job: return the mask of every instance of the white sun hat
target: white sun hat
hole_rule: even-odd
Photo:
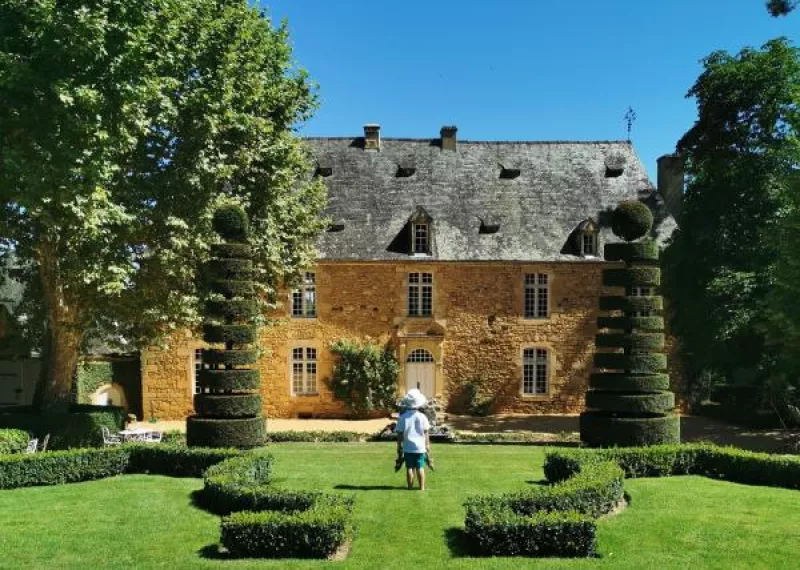
[[[414,389],[409,390],[405,396],[402,400],[402,405],[407,408],[416,409],[423,407],[427,403],[427,399],[422,393],[419,389],[414,388]]]

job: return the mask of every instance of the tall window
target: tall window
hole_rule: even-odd
[[[630,291],[630,295],[635,297],[648,296],[652,296],[653,294],[652,288],[648,287],[632,287]],[[636,311],[632,316],[641,317],[646,317],[653,316],[653,311],[647,310],[640,311]]]
[[[413,254],[429,254],[430,250],[429,245],[429,228],[428,224],[422,223],[413,224]]]
[[[581,252],[583,256],[593,256],[597,255],[597,233],[590,231],[582,233],[582,243]]]
[[[209,365],[203,363],[202,355],[204,351],[201,349],[195,349],[194,354],[192,385],[192,394],[198,394],[204,392],[198,381],[200,371],[204,369],[208,369]]]
[[[523,350],[523,370],[522,389],[523,395],[547,395],[548,371],[548,353],[546,349],[540,348],[529,348]]]
[[[317,352],[316,348],[306,347],[292,348],[292,393],[296,395],[301,394],[317,394]]]
[[[432,299],[433,277],[431,273],[409,273],[408,280],[408,316],[430,316],[432,313]]]
[[[532,319],[543,319],[548,317],[549,293],[549,282],[547,274],[526,274],[524,280],[524,317]]]
[[[292,291],[292,317],[309,318],[316,317],[316,297],[315,272],[305,272],[303,282],[300,287]]]

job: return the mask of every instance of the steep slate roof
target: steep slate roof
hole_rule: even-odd
[[[641,163],[630,143],[622,141],[564,142],[458,141],[456,151],[441,148],[440,139],[382,139],[379,151],[364,151],[364,138],[352,138],[306,138],[321,170],[329,167],[333,172],[324,178],[330,199],[327,213],[333,224],[343,224],[344,230],[324,233],[318,243],[321,258],[336,260],[377,260],[408,259],[412,256],[386,250],[418,208],[423,208],[432,218],[433,239],[431,256],[424,259],[443,260],[501,260],[540,261],[584,259],[564,247],[574,229],[589,217],[601,225],[600,244],[611,237],[607,214],[621,199],[648,198],[658,223],[653,235],[661,239],[673,230],[675,224],[666,214]],[[486,224],[500,224],[498,233],[479,233],[482,221]],[[517,178],[500,178],[501,168],[521,170]],[[398,167],[414,167],[412,176],[398,176]],[[607,177],[607,168],[612,175],[621,163],[625,167],[619,176]]]

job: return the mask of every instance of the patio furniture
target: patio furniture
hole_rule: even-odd
[[[123,442],[122,437],[118,434],[111,434],[110,430],[107,427],[103,426],[101,428],[104,444],[106,446],[119,445]]]
[[[45,435],[45,436],[38,448],[38,452],[46,452],[50,437],[49,433]]]
[[[32,438],[31,440],[30,438],[27,447],[23,453],[30,454],[36,453],[38,444],[38,438]]]
[[[122,430],[118,433],[124,442],[146,442],[147,440],[148,430],[143,429],[139,428],[131,429]]]
[[[163,433],[159,431],[151,431],[147,433],[146,442],[151,443],[160,443],[162,440]]]

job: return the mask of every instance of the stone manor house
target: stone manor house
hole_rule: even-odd
[[[614,238],[609,229],[610,211],[623,199],[641,199],[655,212],[654,237],[662,242],[676,226],[670,213],[680,206],[682,172],[675,156],[659,158],[659,189],[655,189],[629,141],[564,142],[458,141],[456,127],[442,127],[439,139],[381,139],[379,125],[365,125],[363,137],[307,138],[316,160],[316,173],[328,188],[330,225],[318,242],[319,260],[305,271],[302,286],[285,293],[285,304],[272,316],[276,324],[261,330],[261,370],[264,412],[271,417],[343,417],[346,407],[334,399],[326,384],[335,363],[329,345],[342,337],[391,344],[401,365],[397,392],[414,386],[457,409],[466,382],[478,383],[486,395],[494,397],[494,412],[561,413],[580,412],[592,363],[599,295],[615,293],[602,288],[603,244]],[[178,420],[192,414],[196,372],[202,367],[202,339],[187,332],[165,350],[152,349],[141,354],[141,411],[143,416]]]

